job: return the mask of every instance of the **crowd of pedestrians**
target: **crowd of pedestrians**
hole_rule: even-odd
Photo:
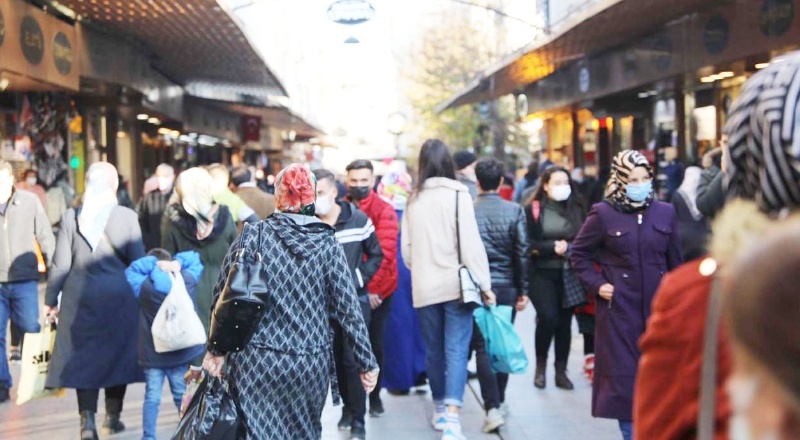
[[[697,166],[684,167],[671,157],[667,188],[656,188],[656,171],[643,154],[633,150],[620,151],[597,178],[553,163],[543,153],[516,183],[502,162],[461,150],[452,155],[446,144],[433,138],[422,144],[414,178],[404,172],[377,176],[370,160],[352,161],[341,181],[332,171],[289,164],[265,189],[253,168],[215,165],[176,172],[167,164],[159,166],[136,210],[122,205],[118,172],[108,163],[94,163],[86,173],[86,191],[70,209],[37,184],[36,171],[25,171],[17,184],[10,164],[0,161],[0,214],[3,226],[0,257],[0,343],[5,347],[8,323],[16,333],[38,333],[42,314],[59,325],[46,386],[76,390],[82,440],[125,430],[121,417],[127,385],[144,381],[143,440],[154,439],[162,388],[167,381],[178,409],[190,381],[224,379],[238,408],[238,439],[314,439],[322,436],[321,415],[328,393],[343,407],[337,427],[355,440],[367,439],[366,416],[380,417],[392,410],[381,401],[382,390],[400,396],[427,384],[431,394],[431,428],[440,431],[442,440],[464,440],[461,421],[469,358],[474,354],[485,414],[483,430],[490,433],[504,425],[510,407],[505,396],[509,375],[493,370],[488,342],[464,297],[463,272],[469,273],[485,304],[511,307],[511,324],[530,301],[536,310],[534,392],[547,387],[551,376],[556,387],[568,391],[575,388],[567,370],[574,316],[583,335],[584,372],[592,384],[592,416],[617,421],[622,439],[796,438],[800,433],[800,348],[792,336],[797,330],[800,223],[794,213],[800,203],[800,139],[795,138],[800,69],[800,54],[792,54],[752,76],[731,108],[720,149],[707,154]],[[234,349],[217,347],[219,329],[239,328],[241,315],[222,312],[247,260],[257,262],[259,311],[250,334]],[[196,341],[173,351],[161,349],[157,323],[163,306],[185,292],[208,344]],[[12,383],[6,358],[0,359],[0,403],[9,400]],[[43,313],[39,313],[37,285],[42,263],[48,267]],[[100,390],[106,391],[103,423],[95,422]],[[57,222],[45,207],[52,204],[62,211]],[[12,341],[12,360],[19,357],[19,342]]]

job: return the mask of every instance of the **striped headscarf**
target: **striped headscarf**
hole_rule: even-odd
[[[798,120],[800,107],[800,52],[793,52],[753,75],[744,85],[740,95],[732,105],[724,131],[729,137],[728,142],[729,154],[725,155],[726,177],[729,198],[738,197],[755,200],[760,209],[769,212],[800,206],[800,124]]]
[[[313,173],[309,169],[298,163],[294,163],[286,167],[277,175],[275,183],[275,196],[276,212],[299,214],[310,216],[315,216],[314,204],[316,199],[316,179]]]
[[[648,206],[652,201],[655,195],[651,192],[647,199],[641,202],[635,202],[629,199],[626,193],[630,173],[637,167],[645,167],[652,178],[652,169],[647,159],[640,152],[633,150],[626,150],[619,153],[613,158],[611,172],[606,191],[606,197],[611,204],[619,211],[625,213],[631,213]]]

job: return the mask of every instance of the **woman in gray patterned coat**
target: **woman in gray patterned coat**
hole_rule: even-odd
[[[224,261],[220,277],[214,291],[215,303],[227,280],[227,274],[240,249],[259,253],[264,259],[269,306],[262,317],[251,341],[244,350],[229,356],[229,377],[232,393],[240,409],[240,439],[310,440],[322,437],[320,419],[330,384],[336,405],[339,401],[332,358],[331,329],[328,320],[329,314],[339,321],[353,349],[367,394],[376,386],[378,372],[377,363],[372,353],[367,331],[343,251],[334,236],[334,229],[314,217],[316,187],[313,175],[299,164],[292,164],[276,177],[276,214],[261,223],[246,226],[242,234],[232,245]],[[220,376],[226,355],[211,351],[206,356],[203,366],[213,376]]]

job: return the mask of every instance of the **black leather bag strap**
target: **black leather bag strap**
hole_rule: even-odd
[[[462,260],[460,242],[460,235],[459,212],[459,195],[458,191],[455,191],[455,205],[456,209],[455,210],[456,230],[457,248],[458,260],[459,266],[462,266]]]
[[[715,431],[717,384],[718,378],[719,331],[722,312],[722,298],[719,278],[715,278],[712,284],[705,325],[700,383],[699,411],[697,423],[698,440],[713,440]]]

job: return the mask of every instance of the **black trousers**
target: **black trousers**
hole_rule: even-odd
[[[353,350],[349,343],[341,327],[337,321],[332,320],[331,325],[334,331],[334,358],[339,389],[343,405],[343,411],[352,415],[354,421],[365,423],[366,405],[366,393],[363,387],[360,376],[360,370],[354,356]],[[360,302],[365,322],[368,326],[370,322],[370,308],[369,303]]]
[[[380,398],[381,385],[383,378],[384,338],[386,325],[391,311],[391,307],[394,296],[390,296],[382,302],[380,307],[371,311],[371,318],[368,324],[369,335],[373,353],[376,358],[380,369],[378,381],[378,384],[370,395],[370,403],[379,402]]]
[[[22,340],[23,342],[23,333],[20,329],[15,323],[11,322],[10,325],[10,345],[13,347],[18,347],[21,351]]]
[[[477,374],[485,411],[498,407],[505,402],[505,393],[508,383],[509,375],[505,373],[494,373],[486,348],[485,340],[476,323],[474,325],[470,349],[475,352]],[[515,306],[516,301],[516,294],[514,288],[495,287],[494,291],[497,297],[497,305]],[[512,324],[515,320],[516,314],[516,310],[512,308]]]
[[[555,362],[567,362],[571,344],[571,325],[573,313],[573,308],[562,308],[562,299],[565,293],[562,269],[541,269],[537,268],[531,280],[531,300],[536,310],[535,350],[537,359],[546,359],[548,354],[551,342],[555,339]]]
[[[118,414],[122,412],[123,406],[123,402],[127,387],[127,385],[119,385],[121,386],[110,387],[105,389],[105,406],[107,414]],[[77,393],[79,412],[87,411],[97,412],[99,393],[99,389],[76,389]]]
[[[584,341],[584,354],[587,355],[594,354],[594,333],[585,333],[584,335],[583,333]]]

